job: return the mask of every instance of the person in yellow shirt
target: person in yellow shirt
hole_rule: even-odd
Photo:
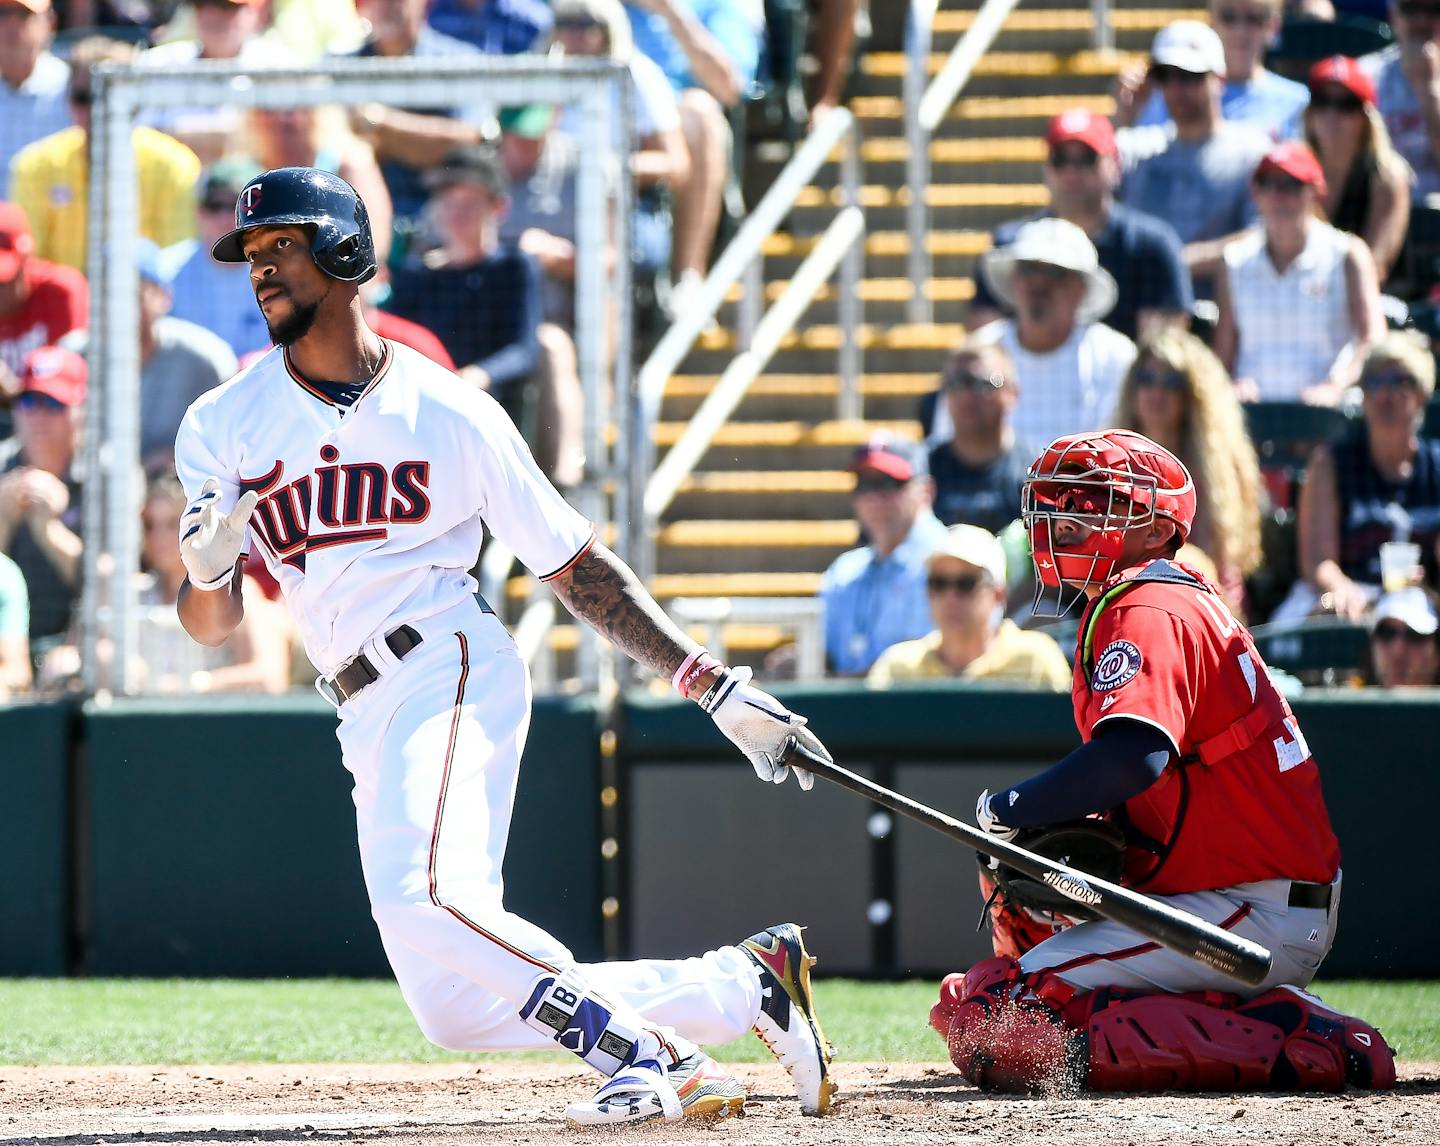
[[[75,124],[24,147],[11,162],[9,198],[23,206],[31,222],[37,256],[87,272],[88,134],[92,68],[103,62],[130,63],[134,57],[134,46],[92,36],[76,43],[72,50],[69,101]],[[194,226],[194,188],[202,164],[186,145],[151,128],[136,126],[132,135],[139,186],[139,216],[131,221],[140,234],[164,247],[192,236]]]
[[[1003,546],[993,534],[976,526],[961,524],[950,526],[927,560],[927,594],[937,628],[926,636],[891,646],[882,653],[865,678],[869,686],[886,687],[895,681],[942,679],[985,680],[1054,691],[1069,690],[1072,670],[1055,640],[1046,634],[1023,631],[1003,615],[1006,598],[1006,560]]]

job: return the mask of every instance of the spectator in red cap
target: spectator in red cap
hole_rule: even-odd
[[[86,324],[88,308],[88,286],[79,271],[33,256],[34,242],[25,213],[18,204],[0,201],[0,393],[0,403],[8,405],[20,391],[19,373],[26,354],[40,346],[54,343],[71,330]],[[0,437],[9,436],[9,419],[6,415],[0,428]]]
[[[1347,387],[1355,382],[1369,346],[1385,331],[1373,258],[1363,240],[1335,229],[1317,216],[1327,190],[1324,173],[1316,156],[1302,143],[1287,141],[1276,145],[1258,165],[1251,186],[1262,223],[1223,248],[1224,273],[1216,280],[1220,316],[1212,345],[1236,380],[1244,400],[1298,400],[1317,405],[1336,405]]]
[[[1043,211],[1004,223],[992,234],[993,247],[1009,247],[1020,227],[1036,218],[1055,216],[1081,227],[1097,248],[1099,265],[1115,279],[1118,290],[1116,303],[1105,322],[1133,340],[1144,332],[1171,325],[1187,325],[1193,300],[1189,271],[1185,268],[1179,237],[1167,222],[1116,203],[1114,194],[1120,179],[1115,133],[1107,118],[1078,108],[1061,113],[1050,122],[1046,137],[1048,150],[1043,172],[1051,203]],[[975,295],[967,315],[967,328],[974,330],[1005,315],[983,277],[977,275]]]
[[[80,525],[80,487],[74,471],[87,378],[86,362],[78,354],[48,345],[32,351],[22,364],[22,389],[16,401],[16,435],[7,459],[0,466],[0,548],[23,572],[30,596],[30,637],[32,658],[38,659],[49,641],[65,633],[79,589],[81,552]]]
[[[1327,218],[1336,228],[1364,238],[1372,253],[1380,281],[1384,282],[1402,247],[1409,221],[1411,172],[1390,143],[1389,134],[1378,111],[1374,85],[1355,59],[1337,55],[1317,62],[1308,74],[1311,100],[1304,117],[1304,136],[1322,164],[1327,190],[1324,201]]]
[[[862,675],[888,646],[925,636],[932,628],[926,585],[926,559],[945,538],[945,528],[932,511],[934,487],[927,468],[927,452],[922,443],[879,436],[858,447],[849,469],[855,474],[854,509],[867,544],[840,554],[823,575],[819,596],[824,606],[827,663],[838,675]]]

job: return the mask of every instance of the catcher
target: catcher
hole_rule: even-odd
[[[1254,990],[1104,919],[1084,919],[1077,905],[1000,870],[981,879],[991,888],[996,956],[946,978],[930,1018],[956,1066],[975,1086],[1013,1092],[1057,1083],[1100,1090],[1389,1088],[1395,1079],[1393,1054],[1377,1030],[1304,992],[1333,943],[1341,885],[1339,850],[1323,799],[1317,766],[1289,705],[1273,685],[1248,630],[1229,613],[1213,583],[1174,558],[1194,523],[1196,497],[1191,477],[1177,457],[1138,433],[1113,430],[1057,438],[1030,467],[1023,493],[1023,513],[1038,575],[1037,613],[1060,616],[1086,598],[1075,654],[1072,701],[1083,745],[1048,770],[1016,787],[979,797],[976,819],[983,830],[1126,884],[1267,946],[1275,955],[1271,977]]]

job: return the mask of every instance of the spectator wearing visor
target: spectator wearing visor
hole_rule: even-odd
[[[1384,688],[1434,687],[1440,684],[1440,618],[1434,594],[1418,585],[1384,594],[1378,601],[1371,619],[1369,650],[1373,685]]]

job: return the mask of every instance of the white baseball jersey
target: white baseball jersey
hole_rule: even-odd
[[[472,568],[486,527],[544,581],[565,571],[594,543],[594,527],[562,498],[540,471],[510,419],[495,401],[406,346],[382,340],[386,357],[375,377],[351,406],[338,405],[297,373],[279,347],[190,406],[176,437],[176,470],[191,500],[208,476],[220,479],[224,512],[248,489],[260,494],[244,548],[256,543],[278,581],[315,667],[327,677],[366,643],[402,624],[447,610],[476,591]]]

